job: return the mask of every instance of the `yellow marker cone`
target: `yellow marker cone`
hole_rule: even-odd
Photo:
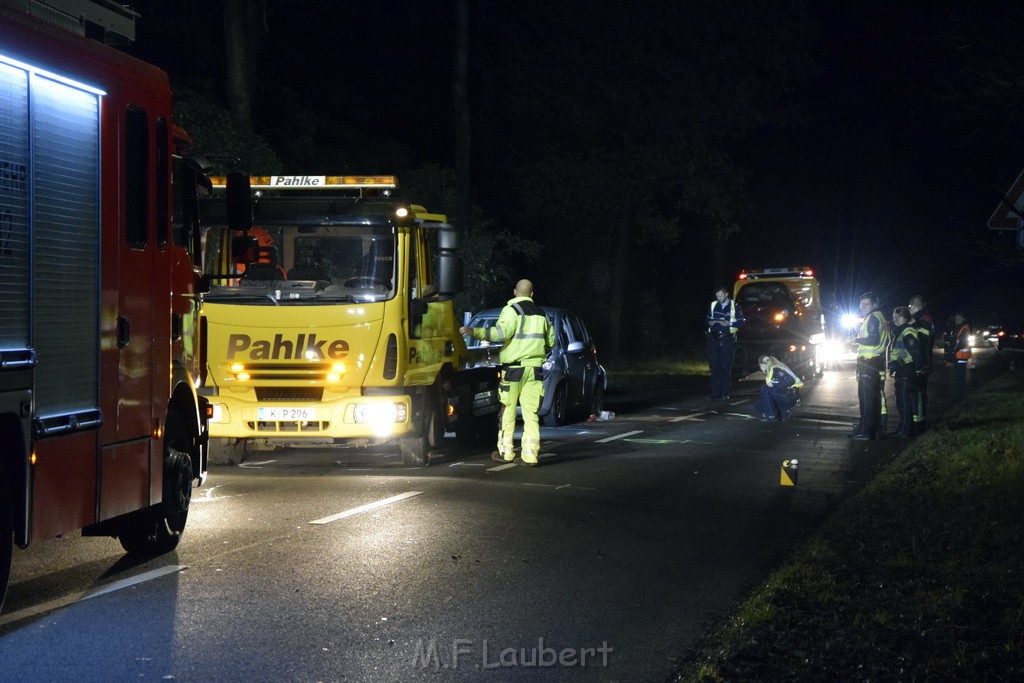
[[[785,486],[796,486],[798,479],[798,460],[793,459],[784,461],[780,473],[780,485]]]

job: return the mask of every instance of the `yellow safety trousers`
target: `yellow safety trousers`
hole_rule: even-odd
[[[524,462],[537,462],[540,448],[540,432],[538,412],[543,394],[543,382],[534,378],[534,368],[526,367],[522,378],[517,381],[509,381],[503,377],[499,390],[499,399],[502,404],[498,437],[497,450],[504,459],[511,461],[514,457],[514,436],[516,420],[516,404],[521,406],[524,426],[521,444],[521,457]]]

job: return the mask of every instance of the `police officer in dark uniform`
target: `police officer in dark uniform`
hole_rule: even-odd
[[[895,378],[895,394],[899,416],[899,420],[896,430],[890,435],[899,438],[908,438],[915,435],[919,417],[918,413],[919,403],[917,399],[919,375],[923,362],[919,335],[912,322],[913,318],[909,308],[900,306],[895,308],[892,318],[893,326],[891,331],[887,366],[891,377]]]
[[[729,399],[732,367],[735,353],[735,342],[738,329],[745,323],[741,308],[729,295],[728,287],[722,286],[715,291],[716,300],[711,303],[709,312],[706,318],[709,364],[711,375],[711,392],[708,399],[715,400]]]
[[[916,434],[925,433],[927,425],[928,403],[928,381],[933,368],[933,352],[935,341],[935,328],[933,320],[923,296],[918,294],[911,297],[909,301],[908,307],[913,317],[911,324],[916,330],[919,342],[922,360],[921,368],[917,374],[917,391],[918,409],[916,413],[918,420],[915,430]]]

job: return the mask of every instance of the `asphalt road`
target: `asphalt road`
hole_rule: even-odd
[[[803,403],[788,424],[762,423],[752,415],[757,381],[743,381],[728,403],[708,403],[701,392],[609,396],[615,419],[542,430],[542,467],[530,468],[493,464],[487,452],[453,451],[425,468],[405,468],[399,458],[364,449],[306,448],[252,454],[241,467],[214,467],[205,487],[196,491],[185,537],[177,552],[137,565],[125,559],[116,540],[68,536],[16,551],[5,613],[0,616],[0,678],[24,681],[116,681],[166,679],[194,681],[491,680],[663,680],[711,622],[732,612],[741,600],[832,507],[886,464],[907,441],[854,442],[847,437],[858,410],[852,368],[831,370],[805,390]],[[780,487],[782,462],[799,460],[797,486]],[[942,392],[938,376],[932,393]]]

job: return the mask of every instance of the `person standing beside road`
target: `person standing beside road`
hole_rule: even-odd
[[[965,397],[967,367],[972,355],[972,348],[970,342],[970,328],[963,313],[958,311],[954,314],[953,323],[947,335],[947,341],[945,351],[945,365],[952,368],[952,373],[949,385],[949,399],[953,402],[960,402]]]
[[[916,427],[916,434],[924,433],[927,428],[928,402],[928,381],[933,368],[933,352],[935,340],[935,328],[932,317],[926,306],[926,301],[922,295],[915,295],[910,298],[908,307],[913,317],[911,324],[917,332],[922,360],[922,365],[917,374],[917,394],[918,406],[917,410],[918,420]]]
[[[885,355],[889,337],[888,326],[884,316],[878,309],[878,299],[872,292],[865,292],[860,296],[859,307],[863,320],[856,342],[858,346],[856,365],[860,419],[851,435],[853,439],[866,440],[877,438],[881,424],[884,402]]]
[[[500,410],[497,449],[492,455],[492,459],[501,462],[515,462],[514,439],[517,404],[522,408],[523,426],[520,462],[532,467],[539,464],[540,433],[538,412],[543,395],[542,366],[555,342],[553,327],[541,308],[533,301],[533,284],[524,278],[515,285],[512,298],[501,311],[494,327],[482,328],[460,327],[460,333],[481,340],[503,343],[499,355],[502,376],[499,385]]]
[[[711,303],[709,312],[706,318],[708,346],[708,354],[711,382],[710,400],[723,400],[729,398],[730,391],[732,367],[735,354],[735,341],[738,330],[745,322],[741,308],[729,295],[729,289],[723,286],[718,288],[715,293],[716,300]]]
[[[892,319],[894,326],[891,333],[887,367],[891,376],[895,379],[895,394],[899,419],[897,427],[891,435],[900,438],[909,438],[916,434],[916,426],[919,421],[917,393],[919,372],[923,364],[920,341],[915,327],[911,323],[913,318],[909,308],[902,306],[894,308]]]

